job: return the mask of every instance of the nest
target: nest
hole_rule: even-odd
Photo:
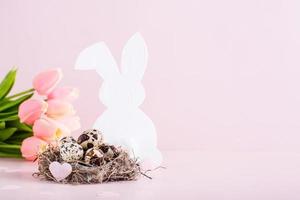
[[[59,182],[61,183],[80,184],[102,183],[106,182],[119,181],[127,181],[136,180],[142,174],[140,166],[138,163],[137,159],[132,159],[125,150],[119,149],[117,153],[114,157],[107,157],[106,162],[99,166],[96,166],[84,163],[83,161],[69,162],[72,167],[72,173],[67,177]],[[45,151],[38,155],[38,172],[33,175],[44,180],[48,180],[58,182],[51,173],[49,168],[50,163],[56,161],[60,163],[65,162],[61,159],[59,148],[52,146],[48,146]]]

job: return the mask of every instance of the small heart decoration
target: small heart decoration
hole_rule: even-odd
[[[72,171],[72,166],[68,163],[64,163],[62,164],[56,161],[55,161],[51,163],[50,162],[49,169],[54,178],[58,181],[60,181],[64,179],[70,175]]]

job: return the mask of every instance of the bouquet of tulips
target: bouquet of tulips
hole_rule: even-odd
[[[0,84],[0,157],[23,157],[28,160],[35,160],[38,153],[44,149],[49,143],[55,142],[58,138],[69,135],[75,130],[80,128],[79,117],[77,116],[72,104],[72,101],[78,97],[78,89],[71,87],[56,87],[62,78],[62,71],[58,68],[49,69],[36,75],[33,80],[33,88],[10,96],[9,94],[15,82],[17,70],[13,69],[9,71]]]

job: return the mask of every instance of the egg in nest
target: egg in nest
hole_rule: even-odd
[[[104,144],[102,144],[99,148],[103,153],[105,156],[104,155],[105,159],[105,160],[109,160],[115,158],[119,155],[119,149],[112,145]]]
[[[95,148],[91,148],[86,151],[84,161],[85,159],[85,163],[93,165],[101,166],[100,165],[104,164],[104,155],[102,151],[97,149],[97,148],[93,147]]]
[[[82,159],[83,157],[84,152],[82,147],[78,144],[77,144],[75,139],[69,136],[63,138],[59,141],[59,145],[60,153],[62,159],[67,162],[72,162],[77,161]]]
[[[66,136],[62,138],[59,140],[59,146],[63,145],[65,143],[76,143],[76,140],[71,136]]]
[[[100,131],[95,129],[91,129],[84,131],[78,138],[77,143],[81,145],[85,151],[86,150],[95,147],[99,147],[103,142],[103,137]]]

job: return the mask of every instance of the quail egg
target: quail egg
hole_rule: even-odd
[[[86,150],[95,147],[99,147],[103,142],[103,137],[100,131],[95,129],[91,129],[84,131],[78,138],[77,143],[81,145],[85,151]]]
[[[66,136],[60,139],[58,145],[59,143],[59,146],[63,145],[65,143],[76,143],[76,140],[71,136]]]
[[[95,148],[91,148],[86,151],[84,160],[86,161],[84,162],[92,165],[97,165],[99,166],[104,163],[104,159],[103,161],[104,156],[103,152],[100,151],[102,150],[98,150],[98,149],[94,147]]]
[[[66,138],[62,138],[59,143],[60,153],[62,159],[67,162],[75,162],[73,161],[81,160],[83,157],[84,152],[82,147],[78,144],[76,142],[73,138],[67,137]]]
[[[109,160],[118,156],[119,155],[119,151],[118,148],[114,147],[116,146],[106,144],[102,144],[99,148],[104,154],[105,160]]]

